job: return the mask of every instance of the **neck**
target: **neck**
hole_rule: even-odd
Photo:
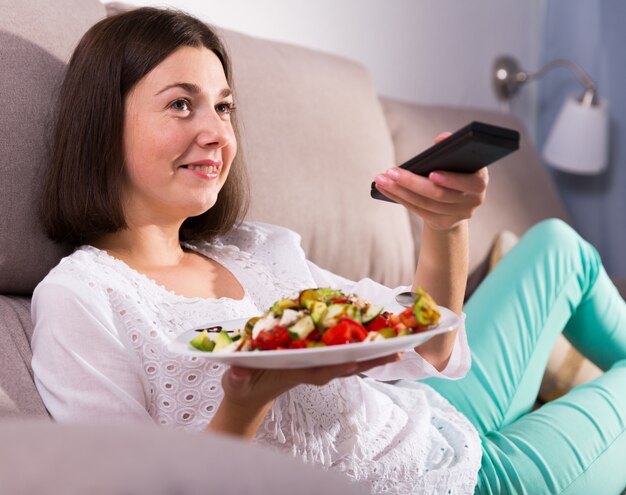
[[[157,268],[177,265],[183,260],[184,252],[179,241],[179,231],[180,225],[172,226],[154,225],[130,226],[126,229],[115,233],[105,235],[92,244],[96,247],[106,251],[110,254],[121,259],[136,268],[142,269]]]

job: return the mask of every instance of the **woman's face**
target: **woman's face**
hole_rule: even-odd
[[[143,78],[138,83],[127,96],[125,104],[124,152],[127,175],[124,210],[127,221],[131,225],[155,223],[181,222],[188,217],[202,214],[213,206],[226,179],[237,150],[237,145],[230,115],[234,107],[233,99],[221,62],[213,52],[203,47],[182,47],[171,54]]]

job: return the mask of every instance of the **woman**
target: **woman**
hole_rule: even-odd
[[[502,275],[498,275],[472,300],[476,334],[475,367],[468,373],[470,359],[464,329],[433,339],[412,352],[364,363],[289,371],[230,368],[170,352],[166,346],[177,334],[207,321],[249,316],[265,309],[279,297],[310,286],[333,286],[385,303],[396,293],[366,280],[354,284],[307,262],[293,233],[274,226],[239,222],[245,211],[245,172],[237,157],[236,113],[228,59],[220,42],[206,25],[184,14],[154,9],[140,9],[99,22],[83,37],[70,62],[62,90],[52,156],[43,194],[42,218],[50,236],[78,246],[38,285],[33,298],[33,370],[43,399],[55,420],[119,418],[155,421],[163,425],[234,433],[371,483],[372,491],[401,493],[530,490],[534,493],[569,486],[571,476],[602,476],[601,455],[609,464],[625,451],[613,435],[605,435],[603,454],[587,450],[574,472],[567,463],[545,479],[545,464],[516,443],[518,437],[501,432],[531,419],[529,401],[548,343],[573,313],[567,329],[584,341],[589,336],[577,330],[592,323],[599,328],[592,340],[599,342],[612,331],[612,354],[599,356],[610,370],[599,382],[623,381],[626,310],[608,282],[593,250],[561,224],[549,223],[534,230],[519,246],[526,264],[520,269],[503,264],[510,292],[550,284],[547,291],[527,291],[531,322],[520,321],[520,296],[500,305],[479,303],[481,293],[502,301]],[[424,179],[393,168],[375,178],[379,189],[425,219],[424,237],[414,283],[424,286],[438,302],[461,315],[467,260],[467,220],[483,200],[488,178],[485,170],[472,175],[435,173]],[[565,235],[564,250],[538,248],[545,238]],[[625,405],[616,398],[614,420],[623,422]],[[556,411],[546,420],[550,427],[561,426],[562,412]],[[418,383],[416,379],[462,378],[464,385],[449,380]],[[408,378],[394,386],[374,380]],[[579,402],[594,401],[592,387]],[[542,440],[524,429],[529,442]],[[615,319],[604,318],[608,303]],[[498,362],[504,354],[510,363]]]

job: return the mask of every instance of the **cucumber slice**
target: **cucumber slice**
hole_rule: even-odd
[[[306,315],[300,319],[294,324],[287,329],[291,335],[293,339],[304,339],[315,329],[315,325],[313,320],[310,316]]]
[[[326,304],[318,301],[313,301],[310,309],[311,313],[311,317],[316,326],[320,326],[322,321],[325,316],[327,312],[327,308]]]
[[[369,323],[375,319],[376,317],[380,315],[383,310],[383,306],[377,306],[370,303],[362,314],[362,323],[365,324]]]
[[[322,328],[329,328],[333,326],[338,323],[341,317],[347,316],[347,312],[350,305],[346,304],[331,304],[327,309],[326,313],[322,320]]]
[[[347,307],[345,316],[359,323],[362,323],[362,318],[361,311],[357,306],[352,304],[348,304]]]

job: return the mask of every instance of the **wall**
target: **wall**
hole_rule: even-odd
[[[396,0],[228,0],[171,0],[166,3],[147,0],[128,0],[134,5],[168,5],[183,9],[217,25],[262,37],[294,43],[342,55],[359,61],[368,67],[381,94],[415,102],[458,105],[507,110],[496,99],[491,86],[491,70],[495,57],[502,52],[514,55],[524,67],[537,67],[544,0]],[[534,110],[535,88],[529,88],[516,99],[514,110],[532,132],[534,128]]]
[[[626,3],[622,0],[551,0],[548,5],[546,16],[546,31],[542,57],[545,61],[560,57],[570,58],[580,64],[597,83],[599,96],[608,100],[611,118],[609,165],[605,173],[595,176],[578,176],[555,171],[552,177],[568,209],[577,230],[598,249],[610,275],[626,276],[626,176],[626,99],[624,92],[626,77],[626,58],[623,48],[626,44],[626,32],[623,25],[626,18]],[[581,86],[573,74],[565,70],[551,72],[540,82],[539,145],[540,147],[559,110],[563,100],[568,94],[581,94]]]

